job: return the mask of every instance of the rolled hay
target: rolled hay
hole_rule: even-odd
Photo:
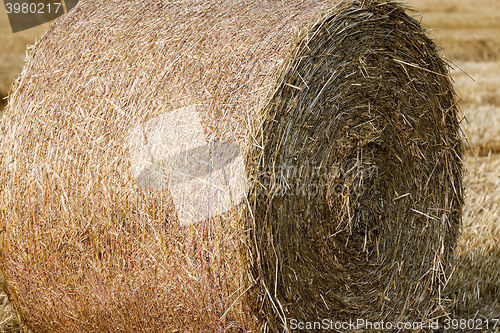
[[[461,219],[463,148],[458,127],[456,99],[446,64],[417,21],[406,15],[404,7],[391,1],[221,1],[141,2],[81,0],[75,9],[57,21],[29,54],[29,60],[10,99],[3,127],[1,171],[2,270],[8,294],[26,324],[36,332],[205,332],[228,331],[280,332],[292,329],[291,320],[430,320],[440,314],[440,291],[447,282]]]

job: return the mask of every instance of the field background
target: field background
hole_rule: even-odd
[[[412,14],[419,14],[424,27],[431,28],[429,35],[435,37],[435,43],[444,47],[444,54],[455,65],[452,75],[456,83],[455,87],[462,100],[461,107],[466,118],[463,123],[468,149],[467,165],[469,170],[466,179],[466,204],[464,210],[464,233],[458,252],[461,268],[450,281],[451,286],[461,294],[462,301],[456,304],[457,313],[470,318],[476,313],[491,318],[500,318],[500,265],[500,97],[500,0],[410,0],[407,4],[415,10]],[[40,37],[50,24],[14,34],[11,31],[3,2],[0,7],[0,118],[5,104],[5,99],[12,84],[24,65],[26,47]],[[5,295],[0,293],[0,332],[16,332],[20,330],[13,312]]]

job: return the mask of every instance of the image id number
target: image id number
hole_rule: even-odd
[[[61,10],[62,3],[46,3],[48,4],[42,3],[4,3],[8,14],[14,13],[16,14],[21,13],[28,14],[28,13],[32,14],[36,14],[57,13]]]
[[[454,330],[458,329],[479,330],[488,329],[493,328],[493,329],[497,328],[498,322],[499,324],[499,319],[493,319],[489,320],[485,319],[444,319],[444,329],[448,330],[449,328]]]

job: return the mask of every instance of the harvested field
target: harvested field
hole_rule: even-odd
[[[31,29],[13,34],[9,24],[8,16],[2,3],[0,6],[0,43],[1,47],[0,54],[0,118],[3,114],[3,110],[6,104],[5,99],[14,81],[22,70],[25,62],[27,46],[34,44],[36,38],[40,38],[43,33],[47,30],[49,24],[45,24]]]
[[[31,29],[13,34],[10,27],[8,17],[3,4],[0,7],[0,45],[2,45],[2,50],[0,53],[0,93],[4,95],[8,92],[14,80],[19,74],[23,68],[26,56],[26,49],[28,45],[34,44],[36,38],[40,39],[41,35],[48,29],[50,23],[45,24]]]
[[[468,140],[476,155],[483,156],[493,153],[500,153],[500,93],[500,61],[496,62],[489,62],[466,62],[459,64],[460,68],[465,72],[458,70],[453,71],[453,76],[456,83],[455,86],[460,96],[463,100],[462,109],[467,119],[463,124]]]
[[[470,172],[466,179],[467,188],[466,193],[467,200],[464,209],[464,234],[457,252],[460,265],[451,280],[449,287],[451,298],[455,304],[452,311],[452,318],[473,318],[479,315],[492,319],[499,317],[500,311],[500,253],[500,156],[492,155],[488,157],[481,157],[477,160],[470,158],[468,165]]]
[[[496,61],[500,61],[500,44],[497,39],[500,34],[500,3],[495,0],[481,0],[477,1],[469,0],[443,1],[421,0],[414,0],[409,2],[423,17],[423,22],[425,22],[427,27],[433,29],[430,34],[436,38],[436,44],[444,46],[446,56],[456,63],[473,62]]]

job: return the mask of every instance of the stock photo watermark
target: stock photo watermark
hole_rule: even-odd
[[[78,0],[61,0],[55,1],[39,0],[35,1],[19,0],[4,0],[4,4],[9,20],[12,31],[14,33],[32,28],[49,22],[67,13],[77,5]]]
[[[321,330],[342,331],[367,330],[365,329],[374,330],[385,330],[400,329],[413,330],[434,329],[438,329],[439,325],[438,321],[432,321],[427,323],[415,321],[416,322],[403,322],[379,321],[371,321],[363,319],[344,321],[337,321],[329,319],[324,319],[317,321],[304,321],[296,319],[290,319],[288,328],[292,330]]]
[[[264,170],[258,180],[258,184],[271,184],[271,186],[256,186],[260,194],[270,194],[283,197],[288,196],[310,198],[326,195],[330,197],[334,197],[348,194],[352,195],[361,196],[366,192],[367,186],[375,179],[379,178],[379,170],[378,166],[371,164],[362,164],[351,167],[347,167],[339,165],[322,165],[318,166],[308,160],[299,165],[286,165],[274,166],[272,170]]]
[[[195,104],[186,107],[167,112],[138,125],[132,132],[129,139],[130,160],[136,184],[143,189],[155,191],[169,188],[181,225],[189,225],[223,213],[243,202],[250,188],[255,187],[257,195],[268,196],[309,198],[324,196],[332,198],[346,195],[360,197],[379,175],[379,168],[373,164],[354,162],[348,165],[322,164],[306,160],[299,165],[291,163],[279,165],[273,165],[272,169],[264,165],[251,165],[246,169],[240,146],[233,142],[208,142]],[[258,170],[257,178],[247,177],[248,170]]]
[[[372,321],[359,318],[355,320],[341,321],[329,319],[324,319],[313,321],[293,319],[288,320],[288,327],[291,331],[316,330],[342,332],[346,332],[362,330],[377,330],[381,331],[388,330],[443,330],[448,331],[465,330],[472,331],[495,330],[500,328],[500,319],[489,319],[481,315],[477,315],[473,318],[463,318],[459,319],[445,318],[437,319],[424,322],[422,321],[399,321],[395,322],[389,321]]]

